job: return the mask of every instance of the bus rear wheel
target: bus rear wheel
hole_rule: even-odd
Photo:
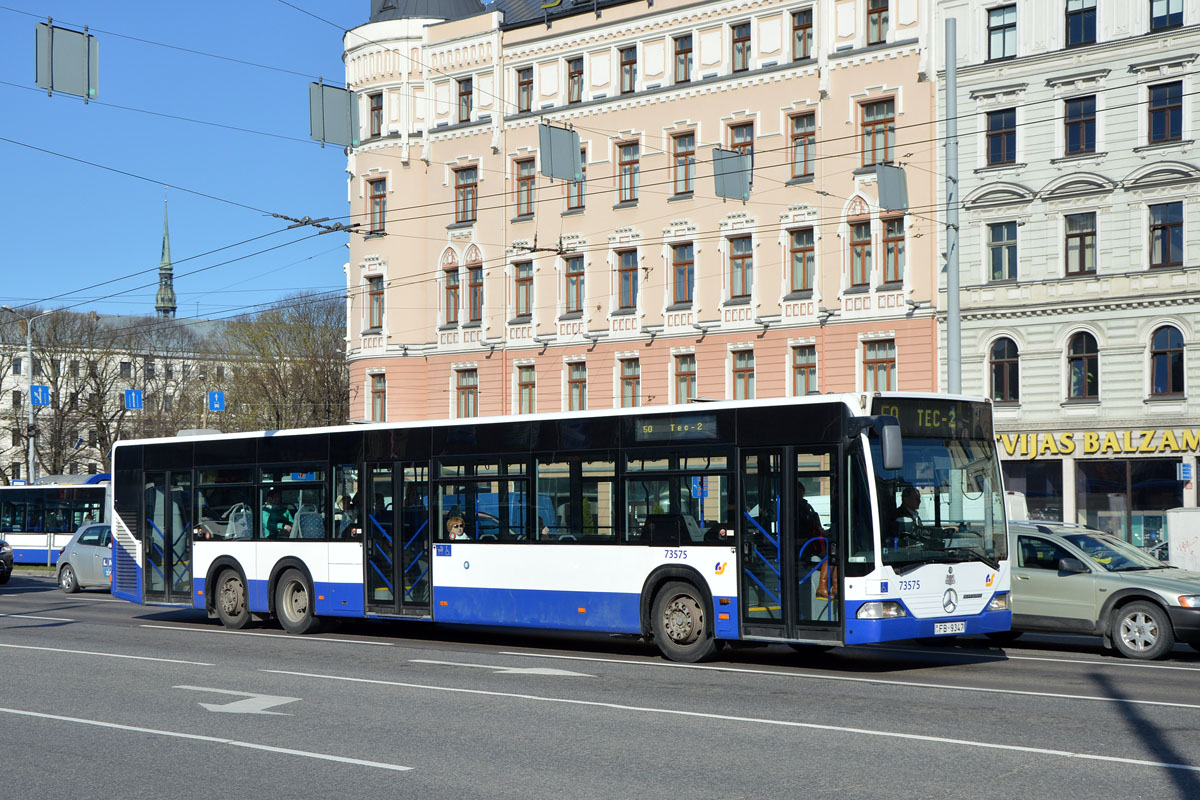
[[[701,593],[690,584],[681,582],[670,582],[656,594],[652,614],[652,624],[655,643],[666,658],[673,661],[691,663],[708,659],[716,650],[716,643],[710,628]]]
[[[244,628],[250,620],[250,614],[248,608],[246,587],[240,576],[233,570],[227,569],[218,576],[216,583],[217,590],[214,599],[215,609],[223,625],[228,629],[237,630]]]
[[[289,569],[281,577],[276,587],[275,610],[282,627],[288,632],[294,634],[303,634],[313,632],[319,627],[319,621],[314,614],[313,593],[304,575],[299,570]]]

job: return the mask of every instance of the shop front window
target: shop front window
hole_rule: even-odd
[[[1077,461],[1076,488],[1077,522],[1111,533],[1140,547],[1151,547],[1165,540],[1167,535],[1165,525],[1166,509],[1183,506],[1183,483],[1178,481],[1176,471],[1178,459],[1083,460]]]

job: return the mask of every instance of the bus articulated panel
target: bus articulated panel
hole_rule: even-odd
[[[696,406],[280,432],[121,443],[114,449],[114,594],[134,602],[199,607],[232,629],[271,618],[294,634],[314,630],[322,617],[393,619],[643,635],[674,660],[708,658],[723,639],[830,646],[1008,630],[1010,621],[1003,499],[987,401],[938,397],[846,395]]]

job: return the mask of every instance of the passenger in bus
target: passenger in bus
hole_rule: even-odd
[[[272,489],[267,492],[262,508],[263,534],[265,538],[288,538],[292,529],[293,516],[289,508],[282,504],[279,490]]]
[[[350,537],[357,537],[361,532],[357,525],[357,511],[354,506],[352,499],[346,495],[342,495],[338,500],[335,510],[336,538],[342,539]]]
[[[465,530],[465,520],[460,516],[453,516],[446,520],[446,529],[448,537],[451,541],[465,541],[470,539]]]
[[[802,481],[797,481],[797,534],[803,541],[813,537],[819,537],[824,535],[824,530],[821,524],[820,516],[806,498],[806,487]]]

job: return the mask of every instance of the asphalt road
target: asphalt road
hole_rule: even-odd
[[[230,633],[194,611],[135,606],[94,591],[66,597],[49,578],[17,575],[0,590],[0,798],[205,798],[707,798],[1156,798],[1200,798],[1200,653],[1179,645],[1168,662],[1141,663],[1114,657],[1093,640],[1032,636],[1002,650],[977,639],[937,648],[906,642],[801,655],[782,647],[725,650],[720,660],[699,666],[665,663],[653,648],[634,639],[458,629],[415,624],[341,624],[315,635],[295,638],[270,625]]]

